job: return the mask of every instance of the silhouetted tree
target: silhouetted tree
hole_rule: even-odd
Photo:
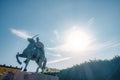
[[[91,60],[88,62],[83,63],[78,65],[73,66],[73,67],[62,70],[60,72],[56,73],[52,73],[52,75],[56,75],[55,74],[59,77],[59,80],[120,80],[120,56],[115,56],[113,59],[109,60],[98,60],[94,59],[96,60]]]

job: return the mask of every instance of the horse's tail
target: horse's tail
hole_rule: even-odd
[[[21,66],[22,62],[20,62],[19,57],[19,51],[16,56],[17,61]]]

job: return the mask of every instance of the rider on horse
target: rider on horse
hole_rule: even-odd
[[[38,54],[37,54],[36,59],[40,59],[39,58],[39,56],[42,60],[45,56],[44,47],[43,43],[39,41],[39,37],[37,37],[36,40],[36,47],[37,53],[40,53]],[[38,61],[39,60],[37,60],[37,61]]]
[[[35,51],[37,51],[37,53],[36,54],[32,54],[32,55],[32,57],[38,59],[36,61],[38,62],[40,57],[42,60],[45,56],[44,50],[44,46],[42,42],[39,41],[39,37],[37,37],[36,39],[36,43],[34,39],[30,38],[26,39],[30,42],[29,43],[26,49],[25,50],[27,49],[32,53]],[[24,61],[26,64],[27,59]],[[35,57],[35,55],[36,55],[36,56]]]
[[[38,65],[38,68],[36,70],[37,73],[40,67],[42,69],[42,73],[43,72],[46,66],[47,60],[45,56],[44,47],[43,43],[39,41],[39,36],[38,38],[37,36],[36,41],[32,38],[29,38],[27,39],[29,42],[28,46],[25,48],[22,54],[19,54],[19,52],[17,53],[16,58],[18,63],[21,64],[22,64],[19,59],[19,57],[22,57],[27,59],[24,61],[26,65],[25,66],[24,71],[27,71],[27,67],[30,60],[34,60]]]

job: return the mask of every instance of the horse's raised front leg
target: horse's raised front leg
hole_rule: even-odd
[[[19,57],[20,53],[19,55],[19,51],[16,56],[17,61],[21,66],[22,62],[20,62]]]
[[[27,67],[30,60],[28,57],[26,60],[25,67],[23,71],[27,71]]]

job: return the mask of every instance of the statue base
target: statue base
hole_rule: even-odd
[[[8,77],[7,75],[10,75],[8,74],[6,75],[6,76],[4,76],[2,80],[7,80],[5,79],[6,77],[7,76],[7,78],[9,78],[8,80],[59,80],[59,78],[57,76],[51,76],[51,75],[42,74],[42,73],[35,73],[35,72],[18,72],[18,73],[16,73],[13,76],[10,76]],[[10,78],[9,77],[10,77]],[[12,77],[12,78],[11,78]]]

